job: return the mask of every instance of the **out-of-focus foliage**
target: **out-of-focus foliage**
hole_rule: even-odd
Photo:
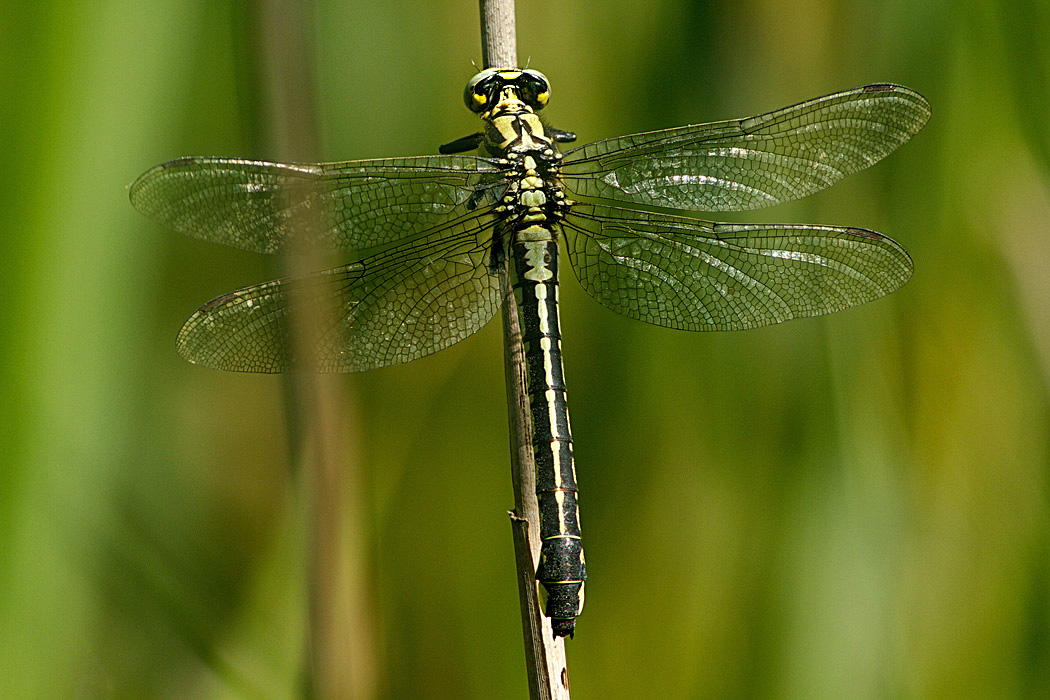
[[[804,202],[748,214],[744,220],[849,224],[879,230],[901,241],[915,258],[915,278],[894,296],[835,316],[736,334],[680,334],[617,317],[587,299],[565,268],[562,322],[589,568],[588,604],[569,649],[573,688],[579,698],[1044,698],[1050,696],[1050,401],[1050,13],[1045,2],[740,1],[732,2],[521,2],[518,8],[518,54],[553,80],[549,120],[588,141],[634,131],[743,116],[867,82],[894,81],[920,90],[935,110],[927,130],[880,165]],[[78,1],[0,5],[0,360],[0,698],[299,698],[306,663],[308,500],[288,430],[281,378],[219,374],[183,363],[174,352],[173,336],[188,313],[212,296],[268,277],[260,258],[165,232],[130,209],[124,186],[152,164],[185,154],[276,156],[250,152],[238,43],[242,3]],[[354,406],[344,424],[361,477],[356,510],[374,643],[376,698],[507,698],[526,696],[507,509],[510,501],[501,345],[496,323],[451,350],[406,366],[344,378]],[[459,97],[480,56],[475,2],[382,3],[316,1],[317,90],[327,159],[425,154],[477,127]]]

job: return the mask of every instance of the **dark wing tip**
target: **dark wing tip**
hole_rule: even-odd
[[[904,86],[900,86],[892,83],[872,83],[874,84],[869,84],[862,87],[862,91],[866,93],[891,92],[895,91]]]
[[[844,230],[847,234],[887,245],[898,250],[910,259],[905,248],[894,239],[878,232],[869,229],[858,227],[846,227]]]
[[[894,289],[900,288],[909,280],[914,270],[914,265],[911,256],[903,246],[893,239],[885,235],[872,230],[856,227],[847,227],[843,231],[848,235],[867,240],[893,251],[897,258],[897,267],[893,276],[897,279]]]
[[[928,121],[932,110],[930,103],[921,93],[909,87],[892,83],[874,83],[860,87],[862,93],[869,94],[892,93],[896,95],[908,97],[914,102],[916,108],[914,116],[920,121],[917,131]]]
[[[281,319],[260,319],[258,323],[246,326],[243,322],[245,308],[250,310],[253,306],[263,312],[257,297],[252,296],[250,292],[280,284],[280,282],[271,282],[260,286],[226,293],[208,302],[195,311],[182,326],[176,339],[176,349],[184,359],[193,364],[225,371],[260,373],[277,373],[292,369]]]
[[[163,186],[165,174],[172,170],[182,169],[199,162],[204,159],[199,157],[192,156],[173,159],[154,166],[144,172],[129,185],[129,198],[134,208],[152,218],[156,218],[157,207],[152,194],[153,189],[158,186]]]
[[[884,235],[872,230],[856,227],[847,227],[845,233],[875,241],[890,240]]]

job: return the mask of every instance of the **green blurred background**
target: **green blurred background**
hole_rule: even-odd
[[[885,162],[803,202],[749,214],[744,220],[848,224],[882,231],[906,245],[916,261],[913,280],[886,299],[838,315],[737,334],[683,334],[620,318],[592,302],[565,270],[562,321],[589,569],[588,606],[567,649],[576,698],[968,698],[1050,698],[1050,410],[1050,6],[1044,1],[824,0],[521,2],[517,9],[519,54],[555,85],[548,117],[586,142],[619,134],[747,115],[869,82],[894,81],[920,90],[934,106],[930,126]],[[125,185],[155,163],[182,155],[277,156],[253,151],[248,134],[257,118],[243,89],[243,2],[53,2],[0,4],[0,324],[0,698],[299,698],[306,694],[310,498],[288,423],[283,379],[212,372],[182,362],[173,337],[189,312],[219,293],[267,279],[273,270],[258,256],[179,237],[134,212]],[[362,548],[350,575],[367,616],[345,622],[365,644],[354,653],[365,698],[522,698],[526,689],[507,509],[511,504],[499,321],[449,351],[403,366],[337,379],[351,406],[342,424],[358,484],[347,520]],[[424,154],[477,128],[459,96],[481,54],[474,0],[392,3],[315,1],[316,92],[326,160]]]

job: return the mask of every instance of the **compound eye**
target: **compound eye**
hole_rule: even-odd
[[[464,100],[466,105],[472,112],[479,113],[484,111],[492,106],[499,81],[498,75],[499,69],[490,68],[480,72],[469,81],[464,92]]]
[[[531,107],[536,110],[542,109],[548,103],[550,96],[550,87],[548,79],[539,71],[524,69],[520,79],[520,88],[522,100]]]

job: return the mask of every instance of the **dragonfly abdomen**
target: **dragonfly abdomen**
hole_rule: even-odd
[[[536,576],[547,592],[545,615],[550,618],[554,633],[559,636],[571,636],[584,599],[583,588],[586,575],[577,507],[577,489],[562,363],[557,303],[558,297],[557,241],[550,231],[540,226],[531,226],[520,232],[511,248],[513,288],[521,322],[526,374],[526,392],[530,411],[540,517],[541,557]]]

